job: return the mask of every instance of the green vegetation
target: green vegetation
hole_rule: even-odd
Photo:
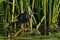
[[[60,6],[59,8],[60,4],[60,0],[0,0],[0,39],[2,40],[6,39],[7,40],[19,40],[21,39],[26,40],[24,39],[30,40],[34,40],[32,39],[37,40],[41,40],[39,39],[44,40],[59,40],[60,36]],[[14,23],[14,26],[7,26],[10,24],[8,23],[15,22],[14,20],[15,20],[17,16],[23,13],[24,13],[25,10],[28,10],[29,14],[31,17],[29,18],[29,22],[27,22],[28,27],[26,27],[26,23],[20,23],[20,27],[17,27],[16,23]],[[30,32],[25,32],[28,30]],[[35,12],[35,16],[34,14]]]

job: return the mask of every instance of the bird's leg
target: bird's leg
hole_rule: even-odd
[[[27,22],[26,25],[27,28],[29,28],[29,22]]]
[[[29,36],[29,31],[30,33],[29,28],[29,22],[25,22],[27,23],[24,23],[24,36]]]
[[[26,28],[26,23],[24,23],[24,28]]]

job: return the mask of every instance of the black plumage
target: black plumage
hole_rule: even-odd
[[[9,23],[8,27],[9,26],[14,26],[15,22],[17,26],[21,24],[19,23],[27,23],[29,20],[30,16],[27,10],[25,10],[24,13],[19,14],[14,21],[14,22]]]
[[[25,23],[28,21],[29,21],[30,16],[27,10],[25,10],[24,13],[21,14],[17,17],[18,21],[18,22]]]

